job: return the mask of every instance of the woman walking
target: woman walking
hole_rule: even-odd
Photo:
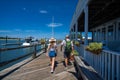
[[[55,72],[54,71],[55,63],[55,58],[57,54],[56,55],[57,49],[57,47],[55,41],[56,43],[56,39],[52,38],[49,40],[48,48],[47,49],[47,53],[45,53],[49,56],[50,60],[51,69],[51,73]]]

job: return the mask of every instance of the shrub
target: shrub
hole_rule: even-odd
[[[86,51],[87,50],[95,54],[99,54],[102,50],[102,43],[92,42],[93,43],[88,43],[90,44],[86,47]]]
[[[75,41],[74,43],[78,48],[80,46],[80,42],[79,41]]]

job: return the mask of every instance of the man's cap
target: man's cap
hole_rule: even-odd
[[[66,38],[69,38],[69,35],[66,35]]]

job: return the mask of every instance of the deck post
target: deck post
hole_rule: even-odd
[[[111,78],[111,54],[108,54],[108,80],[112,79]]]
[[[105,67],[105,71],[104,69],[105,73],[105,80],[109,80],[107,79],[108,73],[107,72],[108,68],[107,70],[108,66],[108,61],[107,60],[108,56],[109,55],[105,54],[105,65],[104,63]]]
[[[84,22],[85,26],[84,25],[85,34],[84,45],[87,45],[88,43],[88,5],[86,5],[84,9],[85,17],[84,16],[85,20]],[[86,59],[86,52],[85,50],[84,55],[85,61]]]
[[[120,62],[120,56],[115,56],[117,57],[116,62],[117,63],[116,66],[116,72],[117,80],[120,80],[120,76],[118,75],[120,75],[119,70],[120,72],[120,65],[119,60]]]
[[[106,28],[105,32],[105,36],[106,40],[105,38],[106,44],[107,47],[108,45],[108,26],[104,27]]]
[[[75,40],[77,40],[78,34],[78,22],[76,22],[75,28],[75,32],[76,36],[75,34]]]
[[[85,33],[85,39],[84,42],[86,46],[88,43],[88,39],[87,41],[88,37],[88,5],[86,5],[84,9],[85,17],[85,22],[84,20],[85,27],[84,25]]]
[[[33,59],[36,58],[36,51],[37,53],[36,45],[34,45],[34,52],[32,56]]]
[[[45,54],[47,51],[47,42],[45,40]]]
[[[115,69],[115,66],[114,68],[115,64],[115,55],[112,55],[112,73],[111,71],[112,75],[112,80],[116,79],[115,78],[115,71],[114,73]]]

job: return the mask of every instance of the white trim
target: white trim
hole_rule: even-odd
[[[85,9],[84,7],[85,19],[84,24],[85,36],[84,44],[87,45],[88,43],[87,36],[88,38],[88,6],[86,5]]]
[[[75,38],[77,41],[78,33],[78,22],[76,22],[75,27]]]

